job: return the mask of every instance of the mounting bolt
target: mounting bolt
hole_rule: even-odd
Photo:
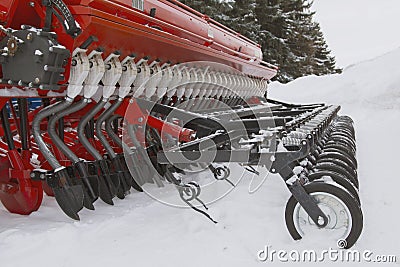
[[[31,7],[35,7],[35,3],[33,2],[29,2],[29,4]]]
[[[142,123],[144,119],[141,117],[138,119],[139,124],[140,123]]]
[[[43,179],[45,178],[45,174],[40,174],[40,178]]]
[[[129,103],[132,104],[134,103],[134,100],[132,99],[130,99]]]
[[[38,84],[39,82],[40,84],[40,80],[37,76],[34,80],[34,83]]]
[[[31,33],[29,33],[26,38],[27,38],[27,40],[31,41],[33,38],[33,34]]]
[[[320,226],[324,225],[325,221],[323,217],[321,216],[319,216],[318,219],[318,225]]]
[[[31,178],[35,178],[35,173],[31,173],[30,176]]]

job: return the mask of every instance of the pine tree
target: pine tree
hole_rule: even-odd
[[[231,8],[227,12],[226,17],[224,22],[230,27],[236,31],[247,37],[252,40],[257,42],[259,39],[259,35],[260,27],[255,14],[256,0],[236,0],[233,4],[229,6]]]
[[[292,73],[288,70],[295,67],[296,58],[289,45],[288,40],[291,34],[291,29],[292,27],[287,14],[284,13],[282,7],[282,0],[256,0],[256,17],[260,25],[259,43],[261,44],[263,50],[264,60],[278,66],[280,69],[279,73],[276,79],[282,82],[292,81],[293,79]]]
[[[180,0],[183,4],[187,5],[192,8],[222,23],[226,21],[227,17],[225,14],[229,8],[231,8],[230,4],[225,2],[221,2],[217,0]]]
[[[310,5],[302,0],[286,0],[281,2],[282,11],[285,15],[288,25],[287,34],[287,43],[291,52],[294,56],[294,61],[284,70],[290,74],[292,80],[305,75],[312,74],[312,65],[314,52],[313,40],[310,34],[310,26],[312,23],[312,16],[315,14],[309,11]]]
[[[263,50],[264,60],[278,66],[280,70],[275,79],[281,82],[288,82],[305,75],[323,75],[333,73],[342,72],[334,66],[336,65],[335,59],[331,54],[320,27],[318,23],[313,20],[314,12],[309,11],[312,4],[310,0],[237,0],[228,2],[217,0],[182,0],[182,2],[222,23],[236,31],[259,43]]]
[[[318,75],[324,75],[334,73],[341,73],[342,69],[336,68],[336,61],[334,56],[332,56],[324,37],[319,24],[314,22],[312,26],[313,35],[313,43],[315,47],[314,59],[313,70],[313,74]]]
[[[313,20],[315,12],[311,12],[311,8],[312,2],[305,0],[256,0],[256,14],[261,28],[259,41],[263,47],[264,59],[278,66],[280,69],[276,79],[282,82],[288,82],[302,76],[313,74],[318,75],[322,75],[340,72],[342,71],[335,67],[336,63],[335,59],[328,48],[319,24]]]

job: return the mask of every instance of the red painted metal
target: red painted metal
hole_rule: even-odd
[[[162,63],[169,62],[173,64],[197,61],[208,61],[227,65],[250,76],[269,79],[276,75],[277,68],[263,61],[260,46],[255,43],[204,15],[174,0],[144,0],[144,11],[132,7],[132,0],[65,0],[65,2],[82,29],[82,34],[74,39],[66,33],[58,20],[53,16],[52,30],[57,33],[59,42],[72,52],[91,36],[96,36],[98,40],[89,47],[88,52],[99,47],[104,48],[104,58],[114,51],[120,51],[121,59],[128,55],[135,54],[137,59],[148,56],[151,62],[157,59]],[[46,169],[52,169],[30,137],[29,150],[21,151],[21,144],[16,138],[15,143],[16,149],[9,151],[7,145],[0,139],[0,200],[9,211],[20,214],[29,214],[39,208],[43,195],[43,188],[49,196],[54,194],[48,186],[30,179],[30,173],[33,168],[30,162],[33,154],[37,154],[40,167]],[[0,0],[0,24],[18,30],[24,24],[40,28],[44,27],[45,10],[41,0]],[[135,100],[126,99],[116,113],[124,117],[131,123],[142,127],[146,124],[160,132],[167,133],[183,142],[191,141],[194,135],[193,131],[149,115],[148,111],[140,109]],[[75,131],[63,133],[65,142],[80,158],[90,161],[95,160],[80,143]],[[93,103],[82,110],[63,119],[71,128],[76,128],[81,117],[93,107]],[[50,146],[53,152],[62,165],[67,166],[71,164],[53,144],[48,134],[44,133],[43,138]],[[15,136],[20,132],[17,112],[11,108],[13,115],[10,121],[12,134]],[[91,139],[92,143],[100,153],[105,153],[103,146],[97,139]],[[64,81],[60,82],[64,91],[69,77],[69,64],[67,64]],[[29,128],[34,117],[40,109],[28,113]],[[0,97],[0,109],[9,101],[11,97]],[[47,97],[47,91],[38,90],[39,97]],[[144,137],[138,131],[138,139],[144,144]],[[45,131],[47,127],[47,120],[40,127]],[[122,152],[121,148],[114,145],[110,140],[117,152]],[[156,10],[155,16],[150,16],[151,9]],[[0,88],[11,88],[11,86],[2,84]],[[4,135],[3,129],[0,125],[0,135]]]
[[[143,111],[134,99],[125,99],[122,105],[117,109],[115,113],[123,117],[129,123],[135,125],[140,125],[142,126],[146,124],[151,127],[158,130],[160,133],[162,132],[176,138],[182,142],[187,142],[192,141],[195,134],[193,130],[181,127],[175,124],[167,122],[149,115],[149,111]]]
[[[30,158],[30,151],[21,151],[21,154],[17,149],[9,150],[7,145],[2,141],[0,141],[0,151],[4,151],[4,155],[0,156],[0,201],[2,202],[6,209],[13,213],[27,215],[37,210],[40,206],[43,195],[43,190],[40,182],[35,182],[30,179],[30,174],[32,167],[29,162]],[[6,98],[0,98],[0,108],[3,108],[5,104],[10,100]],[[16,142],[16,148],[20,148],[18,142]],[[0,132],[4,134],[2,126]]]
[[[165,0],[145,0],[144,12],[133,8],[130,0],[70,0],[65,1],[75,18],[84,31],[78,38],[74,39],[66,34],[58,21],[54,19],[53,26],[59,37],[59,41],[71,51],[78,47],[91,35],[98,37],[99,42],[93,44],[90,49],[100,46],[105,49],[105,55],[118,50],[122,53],[122,57],[134,53],[138,58],[151,55],[151,60],[160,59],[164,62],[180,63],[196,61],[210,61],[224,64],[232,67],[248,75],[269,79],[276,75],[277,69],[261,60],[261,50],[259,46],[237,33],[198,13],[175,1]],[[45,16],[39,0],[0,0],[0,10],[8,10],[7,15],[3,15],[2,21],[7,25],[17,29],[23,24],[32,25],[38,27],[42,26],[41,18]],[[154,18],[149,15],[151,8],[156,8],[156,14]],[[17,9],[13,10],[14,5],[18,5]],[[65,74],[68,79],[68,69]]]
[[[23,215],[27,215],[37,210],[41,204],[43,196],[43,191],[41,183],[30,180],[30,175],[32,167],[25,164],[17,150],[10,150],[8,153],[8,159],[5,157],[1,158],[0,181],[0,186],[2,190],[0,190],[0,199],[3,205],[11,212]]]

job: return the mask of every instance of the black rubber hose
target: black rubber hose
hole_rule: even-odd
[[[1,115],[2,123],[4,131],[5,138],[7,143],[10,150],[14,150],[15,148],[15,146],[12,134],[10,127],[9,119],[8,117],[8,113],[6,105],[5,104],[1,111]]]
[[[140,172],[140,168],[138,168],[139,164],[136,164],[135,156],[131,148],[125,143],[123,141],[115,132],[112,126],[116,119],[120,118],[120,115],[113,115],[106,120],[106,125],[105,123],[106,130],[110,138],[121,148],[123,148],[124,153],[122,156],[126,156],[128,157],[124,157],[126,166],[131,173],[132,171],[132,174],[134,178],[133,180],[134,184],[132,185],[136,190],[141,192],[143,191],[140,186],[139,184],[143,185],[144,183],[142,180],[142,173]],[[128,155],[124,154],[127,153]],[[128,167],[131,166],[131,168]]]
[[[48,117],[69,107],[73,103],[73,99],[66,97],[65,101],[59,102],[52,105],[48,106],[40,111],[35,117],[33,121],[32,126],[34,138],[41,152],[52,168],[55,169],[61,168],[62,166],[57,159],[52,153],[44,141],[41,134],[41,130],[40,126],[42,121]]]
[[[29,140],[28,133],[29,133],[28,126],[28,104],[27,99],[23,98],[22,98],[18,100],[19,108],[20,125],[21,143],[22,150],[27,150],[29,149],[28,144]]]
[[[103,158],[101,154],[94,148],[88,139],[85,135],[85,128],[89,121],[95,117],[97,113],[99,113],[104,107],[107,103],[109,99],[102,99],[97,103],[93,109],[92,109],[84,116],[83,117],[78,126],[78,137],[80,141],[82,144],[86,149],[95,159],[99,161],[103,160]]]
[[[130,176],[123,172],[123,167],[121,163],[117,157],[117,155],[105,136],[102,131],[102,126],[106,119],[113,115],[113,114],[122,103],[123,98],[118,98],[118,100],[114,102],[111,106],[99,116],[96,122],[95,127],[95,133],[98,138],[106,150],[117,173],[119,181],[121,186],[120,188],[122,191],[122,196],[124,196],[126,191],[128,192],[132,184],[131,180],[132,180]]]
[[[121,116],[118,115],[113,115],[106,120],[106,124],[105,125],[106,131],[110,137],[119,147],[124,148],[124,145],[122,140],[115,132],[112,126],[113,122]],[[129,149],[128,146],[127,149]]]
[[[117,193],[117,188],[120,181],[113,181],[110,175],[107,162],[105,162],[101,154],[92,145],[88,139],[85,135],[85,130],[86,126],[102,109],[108,103],[108,99],[103,99],[98,102],[93,109],[92,109],[83,117],[78,126],[77,134],[79,139],[81,143],[90,154],[95,158],[96,162],[95,162],[98,169],[101,173],[102,178],[99,177],[100,185],[99,187],[100,191],[100,198],[108,204],[113,205],[112,199]]]
[[[68,147],[57,133],[56,130],[56,123],[62,118],[83,109],[89,103],[89,99],[82,99],[82,100],[57,113],[52,116],[48,123],[48,132],[50,137],[56,146],[77,168],[88,192],[91,199],[94,200],[97,198],[93,188],[88,179],[89,174],[86,168],[81,164],[77,164],[80,162],[80,158]]]
[[[67,146],[57,133],[56,130],[56,123],[62,118],[68,115],[76,112],[84,108],[88,103],[88,99],[84,99],[60,112],[57,113],[53,116],[51,118],[48,123],[48,131],[49,135],[58,149],[60,149],[63,154],[74,164],[80,161],[79,157]]]
[[[117,156],[114,150],[104,135],[102,131],[102,126],[105,121],[110,117],[111,117],[121,104],[122,104],[123,98],[118,98],[118,100],[114,102],[110,108],[109,108],[104,112],[103,112],[97,120],[95,127],[96,135],[106,150],[109,155],[111,159],[115,159]],[[114,133],[114,130],[110,132]]]
[[[128,125],[128,134],[135,147],[137,152],[142,159],[149,168],[153,177],[148,177],[149,181],[151,179],[160,187],[164,187],[163,183],[162,182],[159,178],[158,176],[158,172],[155,170],[146,150],[140,143],[136,137],[135,130],[136,130],[135,125]]]

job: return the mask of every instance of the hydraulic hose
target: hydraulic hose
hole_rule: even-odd
[[[118,98],[108,109],[101,114],[97,120],[95,127],[96,135],[106,150],[115,168],[117,169],[118,177],[124,193],[129,191],[129,190],[132,185],[132,178],[130,175],[123,171],[123,167],[121,161],[117,157],[117,155],[105,136],[102,131],[102,126],[106,119],[113,115],[113,114],[122,103],[125,98]]]
[[[48,131],[49,135],[53,141],[54,143],[69,160],[74,164],[80,161],[79,157],[71,150],[69,148],[59,136],[56,131],[56,123],[62,118],[68,115],[76,112],[84,108],[88,104],[88,100],[87,99],[83,99],[77,103],[73,105],[72,105],[64,110],[55,114],[51,118],[49,121],[48,126]]]
[[[118,100],[114,102],[110,108],[109,108],[104,112],[103,112],[97,120],[95,127],[96,135],[106,150],[109,155],[111,159],[115,159],[117,156],[115,152],[105,136],[104,135],[102,131],[102,126],[105,121],[110,117],[111,117],[113,113],[117,110],[120,105],[122,104],[123,98],[118,98]]]
[[[86,149],[95,159],[99,161],[103,160],[102,156],[92,145],[85,135],[84,133],[85,131],[85,127],[89,122],[92,119],[96,116],[96,114],[100,112],[108,102],[108,99],[103,99],[97,103],[94,108],[89,111],[82,119],[78,126],[78,135],[79,139],[82,144]]]
[[[7,143],[10,150],[14,150],[15,148],[15,146],[12,134],[10,127],[10,123],[9,121],[7,109],[5,104],[1,111],[1,118],[4,131],[4,135]]]
[[[151,168],[154,166],[148,156],[147,152],[140,143],[136,137],[135,128],[135,126],[133,125],[128,125],[128,134],[133,144],[136,148],[136,150],[138,153],[142,158],[146,164],[148,166]],[[159,174],[153,169],[151,171],[153,172],[154,170],[153,181],[160,187],[164,187],[163,183],[161,181],[157,175]],[[147,178],[151,179],[151,177],[149,177]]]
[[[20,116],[20,128],[21,142],[21,146],[23,150],[27,150],[29,149],[28,140],[29,140],[28,119],[28,104],[27,99],[23,98],[22,98],[18,100],[18,101]]]
[[[121,138],[115,133],[113,127],[112,129],[112,124],[114,120],[118,119],[121,116],[117,115],[112,115],[114,116],[109,117],[106,121],[105,127],[106,131],[112,140],[120,147],[125,149]],[[129,149],[128,147],[127,149]]]
[[[100,193],[100,198],[108,204],[113,205],[112,198],[117,195],[117,189],[119,182],[116,184],[111,177],[108,168],[107,164],[104,160],[101,154],[92,145],[88,139],[85,135],[85,130],[86,126],[104,107],[108,102],[109,98],[104,98],[98,102],[93,109],[90,110],[82,119],[78,126],[78,137],[81,143],[86,149],[95,159],[97,161],[97,165],[101,173],[103,178],[99,177],[100,187],[99,185]]]
[[[89,175],[86,168],[81,164],[77,164],[80,162],[80,158],[71,150],[69,148],[59,136],[56,131],[56,123],[62,118],[66,116],[76,112],[86,107],[89,102],[89,99],[83,99],[75,104],[70,106],[63,110],[57,113],[52,116],[48,123],[48,132],[50,137],[58,149],[75,165],[79,172],[83,182],[88,191],[90,197],[93,201],[97,198],[93,188],[89,181],[88,177]]]
[[[106,130],[112,140],[120,147],[126,152],[129,151],[131,151],[131,148],[115,133],[112,127],[112,124],[114,120],[119,118],[121,116],[117,115],[113,115],[113,116],[106,120],[106,126],[105,124]]]
[[[44,141],[41,135],[41,130],[40,126],[42,121],[50,116],[67,108],[72,104],[73,100],[72,98],[66,97],[65,101],[59,102],[49,106],[41,110],[35,117],[33,121],[32,126],[34,138],[41,152],[52,168],[57,169],[62,167],[62,166],[57,159],[52,153]]]
[[[117,115],[113,115],[107,119],[105,125],[106,131],[111,139],[120,147],[123,148],[124,153],[126,153],[131,150],[129,146],[125,143],[123,142],[121,138],[117,135],[112,127],[112,123],[121,116]],[[136,177],[133,180],[133,184],[132,186],[137,190],[141,192],[143,191],[139,184],[144,184],[142,180],[142,174],[137,169],[133,168],[129,169],[128,165],[134,166],[138,166],[138,164],[135,164],[134,156],[135,155],[131,154],[127,156],[129,157],[125,157],[126,162],[125,160],[126,167],[130,170],[128,171],[132,171],[133,177]],[[127,162],[128,160],[130,163],[129,165]]]

